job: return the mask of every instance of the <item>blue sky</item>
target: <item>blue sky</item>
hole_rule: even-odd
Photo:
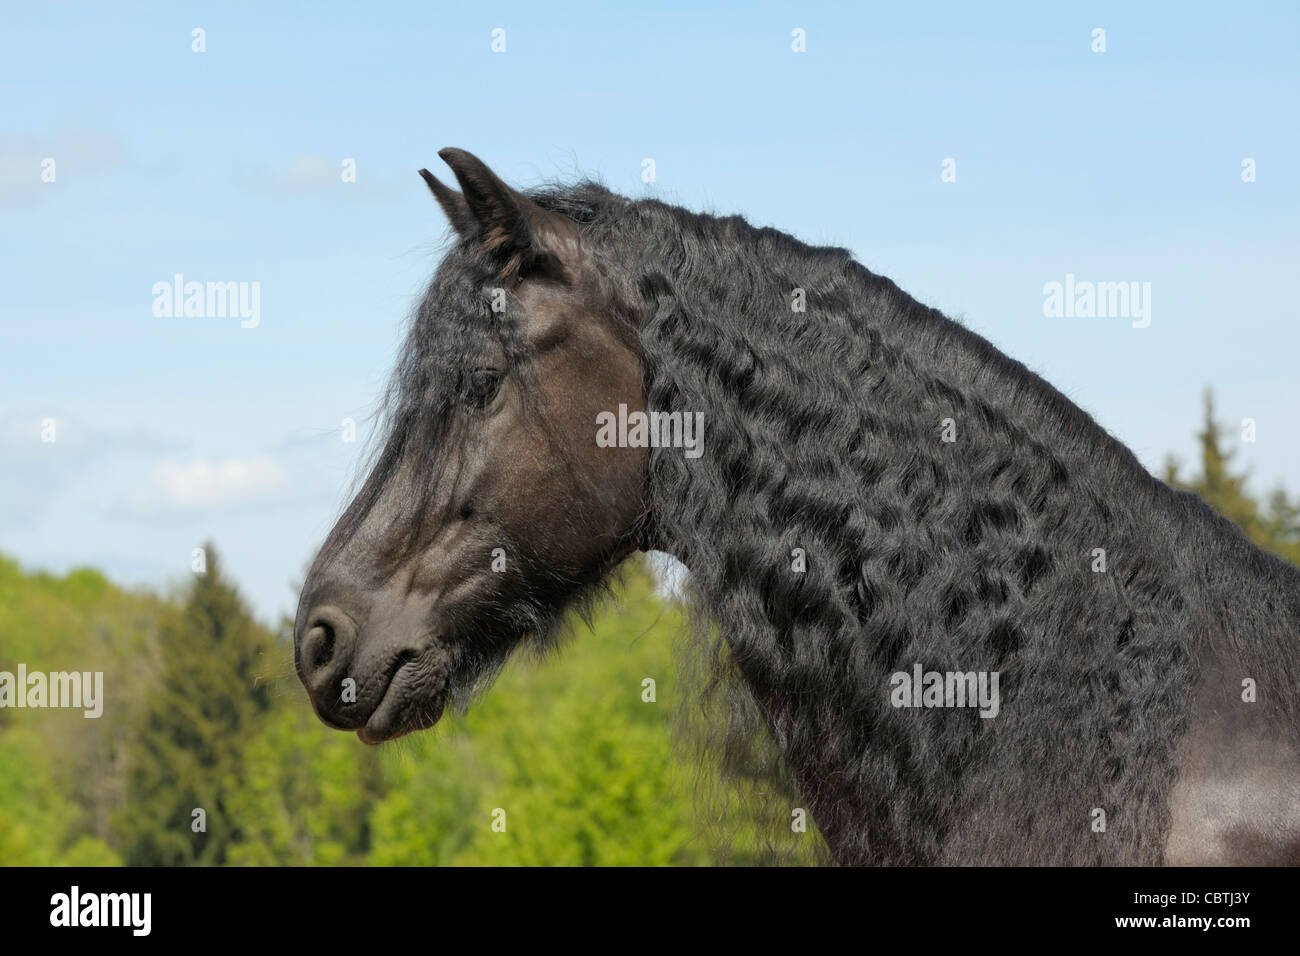
[[[95,564],[123,583],[162,587],[188,574],[191,548],[209,537],[264,620],[294,606],[294,580],[343,505],[408,312],[438,259],[446,225],[415,172],[449,144],[473,150],[516,186],[594,173],[612,188],[780,227],[809,242],[844,245],[917,298],[965,322],[1057,385],[1157,470],[1168,453],[1191,458],[1203,387],[1214,386],[1223,420],[1256,419],[1257,440],[1240,448],[1258,491],[1283,481],[1300,491],[1297,371],[1300,190],[1300,16],[1294,3],[1214,4],[895,4],[343,3],[8,4],[0,31],[0,480],[0,549],[34,568]],[[1070,273],[1082,280],[1151,282],[1151,326],[1137,330],[1124,318],[1045,318],[1043,286]],[[152,287],[179,272],[189,280],[259,282],[260,324],[241,329],[239,319],[154,316]],[[358,420],[358,442],[341,441],[342,419]],[[56,420],[57,441],[41,442],[41,421]],[[1258,181],[1242,182],[1241,161],[1255,159]],[[343,160],[356,160],[356,183],[340,181]],[[941,182],[941,162],[956,160],[956,182]],[[1092,52],[1094,27],[1105,29],[1106,52]],[[794,29],[806,31],[806,53],[791,51]],[[655,160],[656,182],[641,181],[643,159]],[[206,52],[192,52],[193,29],[205,30]],[[55,182],[40,181],[45,158],[55,159]],[[491,51],[495,28],[505,30],[505,53]]]

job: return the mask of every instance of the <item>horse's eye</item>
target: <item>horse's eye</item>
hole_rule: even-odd
[[[489,368],[478,368],[468,374],[464,392],[465,402],[475,408],[482,409],[487,407],[495,397],[498,390],[502,375],[500,370]]]

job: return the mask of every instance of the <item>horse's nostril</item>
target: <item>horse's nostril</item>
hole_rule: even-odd
[[[348,666],[353,655],[355,640],[355,627],[349,618],[336,608],[327,605],[312,610],[306,620],[306,627],[297,649],[299,672],[308,689],[314,693],[328,690],[340,676],[340,671]]]
[[[471,501],[467,501],[461,506],[460,513],[460,517],[463,522],[473,517],[475,511],[473,503]]]
[[[313,668],[320,668],[328,664],[333,655],[335,640],[334,629],[325,621],[314,626],[310,631],[307,638],[307,646],[310,650],[311,656],[310,660]]]

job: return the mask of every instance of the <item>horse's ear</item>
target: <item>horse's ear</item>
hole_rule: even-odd
[[[526,271],[546,271],[561,277],[564,271],[561,260],[565,251],[572,248],[572,224],[543,209],[527,197],[510,188],[479,159],[467,151],[455,148],[443,148],[438,154],[453,171],[464,195],[445,190],[461,200],[473,223],[473,232],[484,250],[502,261],[502,274],[519,275]],[[457,231],[469,235],[457,225]]]
[[[420,169],[419,173],[427,184],[455,230],[462,238],[472,235],[476,230],[476,222],[463,195],[445,185],[426,169]]]

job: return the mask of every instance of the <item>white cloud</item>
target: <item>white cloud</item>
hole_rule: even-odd
[[[99,482],[117,464],[130,459],[151,460],[161,455],[180,454],[186,447],[186,443],[162,437],[143,428],[109,429],[89,425],[83,420],[63,413],[61,408],[0,412],[0,532],[29,527],[50,507],[62,507],[67,491],[92,474]]]
[[[342,158],[332,159],[317,155],[300,155],[292,159],[285,168],[269,169],[263,165],[242,165],[236,168],[235,179],[251,194],[266,197],[290,197],[323,196],[346,199],[389,200],[411,194],[413,170],[399,180],[390,170],[375,170],[365,161],[357,161],[354,181],[344,181],[342,177]]]
[[[83,466],[96,459],[119,455],[176,453],[184,447],[183,443],[166,438],[140,427],[128,429],[109,429],[89,425],[82,419],[64,414],[62,409],[43,409],[19,412],[0,411],[0,449],[5,461],[28,466],[53,461],[64,467]]]
[[[116,134],[91,130],[64,129],[41,136],[9,137],[0,138],[0,206],[9,206],[32,201],[41,196],[53,195],[53,190],[100,176],[122,164],[128,156],[126,146]],[[54,181],[49,183],[42,181],[42,162],[47,159],[54,159]]]
[[[162,460],[155,464],[144,486],[132,498],[137,509],[151,511],[189,511],[219,508],[277,496],[289,486],[289,475],[282,465],[268,456],[251,458],[236,458],[215,460],[197,459],[183,462],[173,459]]]

